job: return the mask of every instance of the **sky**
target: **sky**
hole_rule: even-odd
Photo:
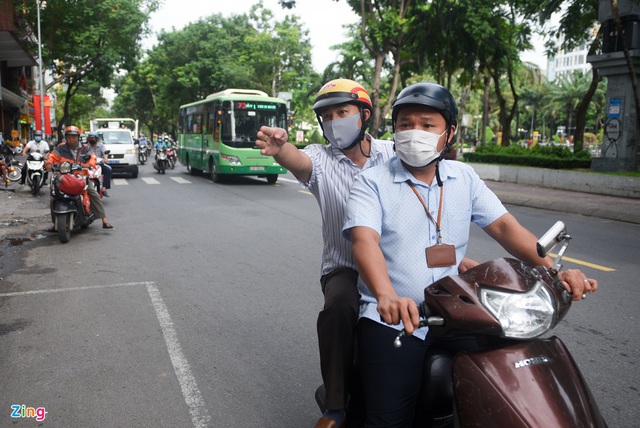
[[[329,47],[343,42],[346,33],[342,25],[357,22],[358,18],[345,1],[323,0],[298,0],[295,8],[290,10],[281,8],[277,0],[263,0],[264,7],[274,13],[276,20],[281,21],[288,13],[299,16],[305,28],[309,30],[309,37],[313,48],[312,53],[312,65],[316,71],[321,72],[327,65],[336,60],[336,52],[332,51]],[[173,27],[180,29],[190,23],[219,12],[225,17],[235,14],[249,13],[251,6],[259,2],[256,0],[161,0],[162,4],[158,11],[150,15],[150,25],[153,32],[159,32],[160,30],[171,31]],[[154,38],[143,43],[143,48],[149,48],[156,42]]]
[[[322,72],[326,66],[337,59],[337,52],[330,50],[331,46],[342,43],[345,33],[343,25],[358,22],[358,17],[344,1],[324,0],[298,0],[295,8],[291,10],[282,9],[276,0],[263,0],[264,7],[271,10],[277,20],[281,20],[288,14],[293,14],[299,16],[303,24],[309,31],[309,37],[313,48],[312,53],[312,66],[318,72]],[[218,12],[224,16],[247,13],[252,5],[259,0],[161,0],[163,4],[158,11],[150,16],[151,29],[155,33],[161,30],[170,31],[174,28],[181,29],[189,23],[197,21],[201,17],[206,17]],[[523,60],[534,63],[546,71],[546,59],[543,53],[544,49],[542,40],[537,36],[533,41],[536,49],[525,53],[521,56]],[[143,47],[148,49],[155,44],[155,36],[143,42]]]

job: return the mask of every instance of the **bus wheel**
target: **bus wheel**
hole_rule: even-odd
[[[202,170],[193,168],[191,164],[190,165],[190,160],[187,154],[186,161],[186,165],[187,169],[191,175],[198,175],[202,174]]]
[[[266,176],[268,184],[274,184],[277,182],[278,176],[277,174],[269,174]]]
[[[220,174],[216,171],[215,163],[211,158],[209,167],[210,171],[211,178],[214,183],[220,183],[222,180],[222,175]]]

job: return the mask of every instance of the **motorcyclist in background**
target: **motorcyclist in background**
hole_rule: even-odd
[[[163,150],[167,148],[167,146],[162,137],[158,137],[157,141],[153,144],[155,145],[153,146],[156,151],[156,155],[157,157],[158,150]]]
[[[102,193],[104,197],[109,197],[106,189],[110,189],[111,178],[112,174],[112,168],[108,164],[108,157],[106,153],[105,154],[106,149],[103,143],[99,141],[99,137],[97,133],[92,132],[88,134],[87,139],[88,146],[91,151],[98,159],[102,159],[101,167],[104,177],[103,185],[104,189]]]
[[[60,143],[49,156],[45,165],[46,170],[50,171],[53,165],[59,165],[65,162],[81,164],[83,168],[95,166],[96,161],[96,157],[87,145],[82,146],[79,144],[80,130],[75,126],[68,126],[65,130],[65,137],[66,143]],[[112,225],[108,223],[104,206],[91,180],[87,183],[91,207],[97,218],[102,218],[103,229],[113,229]],[[83,155],[90,155],[89,161],[83,162]],[[53,227],[48,231],[55,232]]]
[[[34,135],[34,139],[28,142],[25,146],[22,152],[22,155],[25,156],[32,152],[37,152],[42,154],[45,159],[47,154],[49,151],[49,144],[42,140],[42,130],[36,130]],[[25,182],[27,173],[27,162],[25,161],[22,167],[21,174],[20,184],[24,186]],[[46,174],[44,180],[46,183]]]

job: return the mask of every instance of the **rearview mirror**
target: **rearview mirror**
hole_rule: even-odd
[[[564,239],[567,234],[565,225],[562,221],[558,221],[537,241],[537,252],[540,257],[546,257],[551,250],[559,243]]]

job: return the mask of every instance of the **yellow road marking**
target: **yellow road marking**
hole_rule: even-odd
[[[588,262],[568,257],[564,256],[563,259],[569,262],[588,267],[598,270],[606,272],[612,272],[616,270],[616,269],[603,266]],[[297,190],[300,192],[309,195],[313,195],[309,192],[304,190]],[[549,253],[549,256],[556,258],[557,254]]]
[[[574,263],[580,265],[592,268],[598,270],[608,272],[612,272],[616,270],[616,269],[611,268],[591,263],[568,257],[563,257],[563,260]],[[549,257],[550,256],[555,258],[558,254],[549,253]]]

